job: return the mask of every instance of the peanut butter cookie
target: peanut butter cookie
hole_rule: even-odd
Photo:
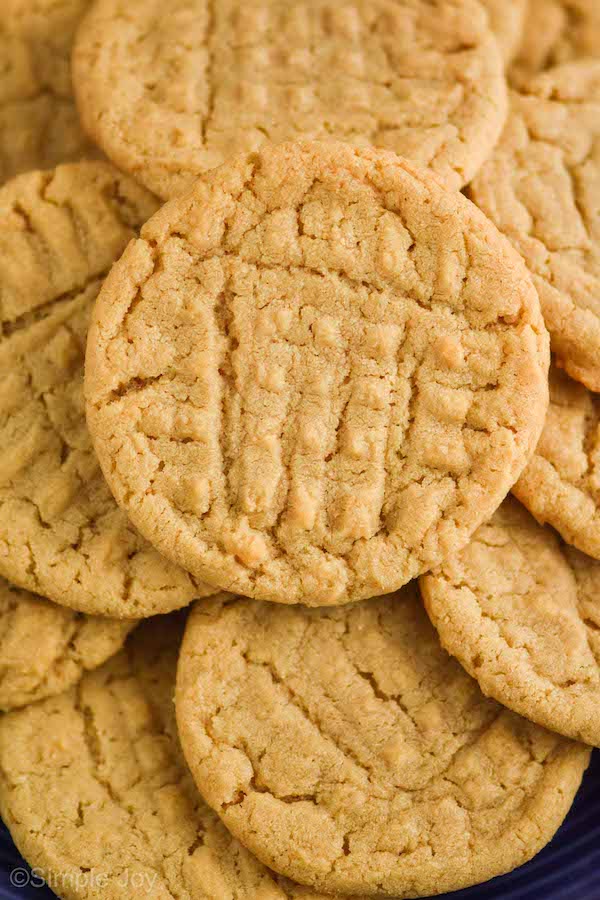
[[[0,812],[26,861],[41,871],[48,886],[66,900],[128,900],[144,896],[157,900],[299,900],[334,900],[271,873],[238,843],[199,796],[179,749],[174,720],[173,695],[180,628],[171,616],[143,624],[122,653],[100,669],[86,675],[76,689],[0,718]]]
[[[528,9],[519,53],[510,73],[512,80],[519,80],[560,64],[588,57],[600,57],[600,5],[597,0],[528,0]]]
[[[541,524],[549,523],[559,532],[565,541],[596,559],[600,558],[600,399],[560,371],[551,366],[550,379],[550,405],[543,431],[534,455],[512,491]]]
[[[556,534],[550,528],[542,528],[517,501],[511,498],[477,531],[471,543],[439,569],[421,579],[421,588],[428,612],[444,646],[478,682],[485,694],[541,725],[588,744],[600,746],[600,563],[561,544]]]
[[[428,174],[389,153],[330,143],[287,144],[235,159],[199,180],[192,192],[169,203],[149,222],[112,271],[95,306],[86,363],[87,419],[107,481],[136,526],[160,551],[208,583],[261,599],[310,605],[339,604],[393,590],[462,547],[479,524],[494,512],[534,451],[546,412],[548,348],[538,298],[521,259],[482,214],[460,194],[447,192]]]
[[[89,0],[2,0],[0,22],[0,184],[19,173],[40,168],[47,168],[94,153],[81,129],[72,91],[70,63],[71,48],[76,27],[90,4]]]
[[[522,43],[525,20],[529,0],[481,0],[482,4],[488,12],[491,28],[498,42],[505,63],[510,63],[519,49]]]
[[[470,197],[511,240],[529,266],[541,299],[542,309],[558,364],[593,391],[600,391],[600,228],[598,214],[600,203],[600,61],[587,60],[553,69],[527,82],[527,86],[511,94],[511,113],[502,138],[492,157],[484,166],[470,188]]]
[[[29,704],[40,699],[60,693],[78,682],[83,673],[100,665],[121,648],[129,631],[135,626],[133,622],[83,615],[17,588],[0,578],[0,710],[4,711]]]
[[[540,728],[484,697],[476,683],[441,647],[414,584],[399,593],[334,610],[278,606],[226,595],[195,605],[189,620],[180,657],[177,690],[177,717],[183,750],[200,791],[235,836],[270,867],[318,889],[411,897],[441,893],[478,883],[526,862],[551,838],[568,810],[590,755],[587,748]]]
[[[472,0],[307,0],[291,4],[286,0],[241,4],[235,0],[182,0],[166,5],[160,0],[97,0],[78,31],[73,61],[75,86],[83,126],[115,163],[165,199],[189,189],[197,177],[239,152],[254,152],[266,144],[298,139],[334,139],[391,149],[433,169],[450,187],[459,188],[473,177],[498,140],[506,114],[506,95],[501,56],[483,8]]]
[[[68,164],[53,171],[19,175],[0,190],[0,573],[17,585],[83,612],[129,618],[138,618],[182,606],[208,590],[159,555],[136,533],[115,503],[97,463],[85,422],[83,396],[84,349],[90,312],[105,274],[147,217],[157,208],[154,198],[110,166],[101,162]]]

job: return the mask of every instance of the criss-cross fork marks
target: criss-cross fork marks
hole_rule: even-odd
[[[483,219],[471,222],[472,209],[436,186],[433,202],[428,183],[385,156],[380,165],[348,148],[344,166],[326,144],[281,147],[287,170],[311,166],[291,192],[270,174],[282,162],[266,153],[237,161],[199,182],[195,195],[156,237],[152,220],[120,265],[140,273],[114,303],[115,278],[108,279],[96,307],[98,344],[88,371],[88,419],[114,492],[149,539],[196,574],[230,589],[276,599],[283,579],[294,597],[327,603],[385,592],[429,567],[465,526],[465,516],[483,516],[501,470],[509,486],[541,421],[544,402],[545,339],[532,286],[504,243],[494,250]],[[534,392],[538,419],[523,408],[523,390]]]
[[[238,152],[255,151],[266,144],[299,138],[344,141],[387,148],[432,168],[453,188],[468,182],[493,145],[501,127],[505,106],[505,85],[500,57],[483,10],[468,0],[460,4],[424,3],[419,0],[334,2],[329,0],[291,5],[281,0],[241,6],[232,0],[180,0],[166,12],[157,0],[130,9],[117,0],[103,0],[93,11],[78,39],[75,64],[82,114],[101,144],[163,197],[177,196],[199,176]],[[125,82],[137,84],[135,94],[121,90]]]
[[[286,874],[329,891],[385,884],[389,893],[403,893],[417,867],[421,876],[453,861],[470,869],[486,862],[500,835],[521,831],[558,760],[572,752],[573,744],[510,713],[483,695],[461,666],[444,652],[413,587],[405,592],[334,610],[263,604],[243,598],[216,599],[196,606],[187,627],[178,670],[177,711],[183,747],[199,787],[230,829],[263,859]],[[523,851],[517,840],[515,851],[519,857]]]

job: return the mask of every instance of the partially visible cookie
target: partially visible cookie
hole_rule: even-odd
[[[588,57],[600,57],[600,5],[597,0],[528,0],[528,10],[523,31],[523,37],[517,58],[510,72],[511,79],[517,81],[560,64]]]
[[[506,64],[510,63],[521,46],[529,0],[481,0],[482,5],[486,8],[490,19],[490,24],[498,43],[504,60]]]
[[[469,189],[471,198],[510,239],[525,259],[533,275],[558,364],[592,390],[600,391],[600,228],[598,214],[600,203],[600,61],[586,60],[553,69],[527,82],[526,87],[511,93],[511,113],[501,141]]]
[[[291,4],[286,0],[265,0],[260,4],[240,4],[234,0],[178,0],[175,9],[158,0],[97,0],[78,31],[73,60],[76,93],[83,126],[118,166],[130,172],[159,196],[170,198],[190,188],[197,177],[239,152],[254,152],[268,143],[302,139],[334,139],[389,149],[430,167],[451,187],[458,188],[470,180],[487,157],[500,134],[507,110],[502,60],[484,11],[474,0],[308,0]]]
[[[0,189],[0,573],[15,584],[79,611],[123,618],[139,618],[186,605],[208,590],[163,558],[137,534],[117,506],[98,466],[85,421],[83,397],[84,351],[90,312],[106,273],[157,206],[154,198],[107,163],[94,162],[68,164],[53,171],[22,174]]]
[[[600,746],[600,563],[573,550],[569,553],[550,528],[542,528],[514,498],[510,498],[484,526],[479,529],[466,549],[420,581],[426,608],[444,646],[478,682],[485,694],[541,725],[587,744]]]
[[[551,838],[568,810],[588,761],[589,749],[536,726],[484,697],[473,679],[442,649],[413,584],[397,594],[334,610],[279,606],[226,595],[197,604],[190,615],[180,656],[176,697],[177,719],[184,753],[202,795],[221,817],[230,831],[268,866],[321,890],[412,897],[441,893],[484,881],[526,862]]]
[[[99,459],[114,494],[141,532],[162,552],[203,580],[238,593],[283,603],[340,604],[395,589],[465,545],[475,528],[495,511],[534,451],[546,412],[548,347],[537,296],[522,260],[485,217],[459,193],[446,192],[430,174],[389,153],[333,143],[295,143],[240,156],[201,178],[192,192],[165,205],[114,267],[95,305],[86,358],[87,416]]]
[[[15,587],[0,578],[0,710],[4,711],[20,707],[61,692],[78,682],[84,672],[98,667],[121,648],[127,635],[134,626],[134,622],[83,615]]]
[[[61,163],[81,158],[94,151],[81,129],[72,90],[70,62],[71,49],[76,27],[90,4],[89,0],[3,0],[0,24],[0,184],[19,173],[40,168],[49,168]]]
[[[542,434],[534,454],[512,491],[542,525],[547,523],[553,526],[568,544],[593,557],[600,560],[600,399],[557,369],[550,367],[550,405]]]
[[[206,900],[333,900],[273,874],[248,853],[231,835],[198,795],[179,748],[174,720],[173,697],[176,664],[181,628],[175,619],[168,617],[143,624],[122,653],[97,671],[87,674],[75,689],[0,718],[0,812],[22,855],[43,875],[45,881],[63,900],[111,900],[192,898]]]

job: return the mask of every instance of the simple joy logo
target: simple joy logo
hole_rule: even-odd
[[[38,868],[29,869],[24,867],[14,867],[10,873],[10,883],[15,888],[39,888],[48,887],[56,893],[62,894],[67,890],[74,892],[78,892],[94,890],[102,890],[108,887],[110,877],[105,873],[97,873],[90,871],[81,870],[64,873],[44,873]],[[157,874],[148,872],[133,872],[125,871],[115,878],[110,879],[111,883],[118,887],[127,889],[131,892],[131,896],[140,895],[149,895],[155,886]]]

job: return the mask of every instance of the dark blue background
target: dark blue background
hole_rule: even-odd
[[[529,863],[510,874],[493,880],[485,885],[446,895],[451,900],[600,900],[600,752],[596,751],[572,810],[551,844]],[[0,827],[0,900],[51,900],[54,896],[47,888],[12,888],[9,881],[10,870],[24,865],[6,830]]]

